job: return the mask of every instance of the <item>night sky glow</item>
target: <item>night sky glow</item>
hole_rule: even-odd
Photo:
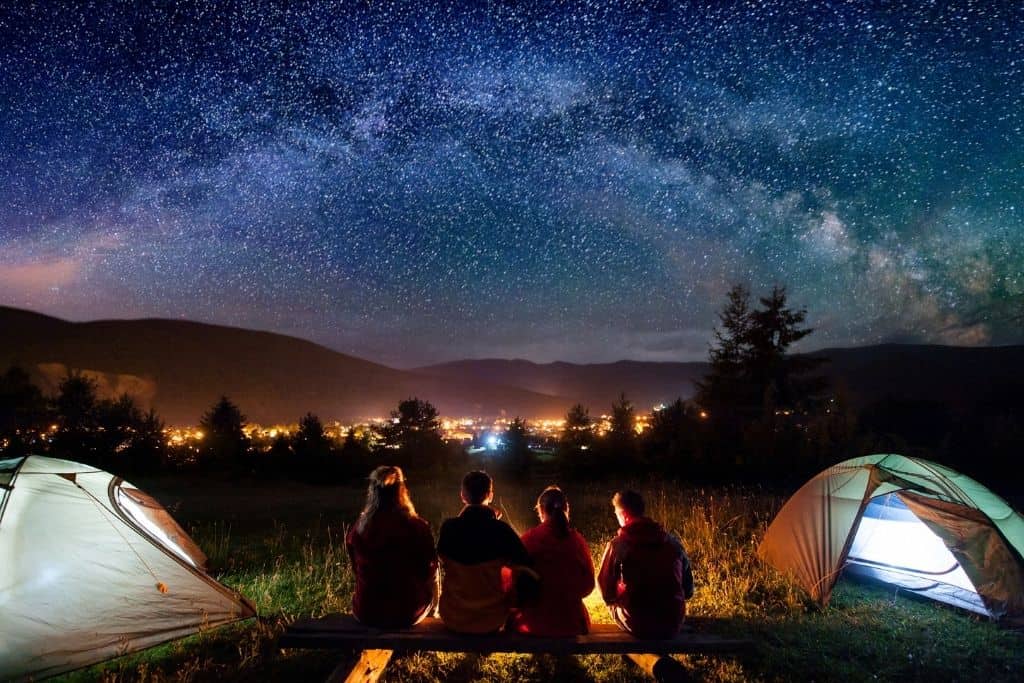
[[[1024,294],[1024,5],[1017,2],[794,2],[734,3],[559,3],[522,10],[497,2],[452,10],[384,2],[335,4],[179,3],[144,10],[125,3],[58,10],[47,3],[5,3],[0,19],[0,302],[73,319],[156,316],[194,319],[292,333],[346,352],[399,366],[469,357],[523,357],[539,361],[686,360],[704,358],[717,311],[731,282],[746,281],[756,290],[787,283],[793,303],[809,308],[813,347],[892,341],[987,344],[1021,341],[1021,328],[1007,313]]]

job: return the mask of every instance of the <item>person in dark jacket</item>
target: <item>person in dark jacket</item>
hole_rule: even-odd
[[[582,601],[595,588],[595,575],[590,552],[584,537],[569,525],[569,501],[562,490],[554,485],[545,489],[537,499],[536,510],[541,524],[521,535],[523,543],[533,561],[533,567],[540,577],[539,595],[535,604],[525,606],[513,613],[512,626],[521,633],[551,637],[564,637],[588,633],[590,625],[589,613]]]
[[[445,520],[441,527],[437,549],[443,571],[443,578],[439,610],[442,621],[453,631],[470,634],[489,633],[499,631],[508,618],[513,599],[511,591],[506,589],[508,570],[517,571],[530,565],[530,558],[518,536],[489,505],[493,498],[493,484],[489,475],[481,471],[472,471],[463,478],[461,497],[465,506],[458,517]]]
[[[689,560],[678,537],[665,531],[658,523],[646,516],[643,498],[636,492],[627,490],[616,493],[612,502],[620,528],[605,550],[598,578],[598,585],[616,623],[625,630],[641,638],[671,638],[677,633],[685,617],[686,600],[693,596],[693,577]]]
[[[356,578],[356,587],[353,599],[353,614],[361,623],[382,628],[406,627],[417,623],[433,611],[437,597],[437,562],[430,524],[416,515],[401,468],[392,466],[380,466],[370,473],[366,504],[359,518],[346,537],[346,546]]]

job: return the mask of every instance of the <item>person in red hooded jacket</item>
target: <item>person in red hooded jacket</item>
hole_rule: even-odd
[[[346,537],[346,546],[356,578],[356,587],[353,599],[353,614],[361,623],[382,628],[401,628],[417,623],[433,611],[437,601],[437,560],[430,524],[416,515],[401,468],[393,466],[380,466],[370,474],[366,504],[359,518]]]
[[[534,602],[514,612],[510,623],[519,633],[551,637],[564,637],[588,633],[590,625],[589,614],[582,600],[593,591],[595,584],[594,569],[589,549],[583,536],[569,525],[569,505],[566,495],[558,487],[552,486],[545,489],[538,498],[536,508],[541,524],[522,534],[522,541],[534,563],[533,567],[540,577],[539,594]]]
[[[646,516],[643,498],[634,491],[626,490],[615,493],[612,502],[620,528],[605,550],[598,579],[598,585],[616,623],[625,630],[641,638],[671,638],[677,633],[685,618],[686,602],[693,594],[693,577],[690,562],[678,537],[665,531],[658,523]]]

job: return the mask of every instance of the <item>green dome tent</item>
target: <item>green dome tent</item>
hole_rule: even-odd
[[[949,468],[926,460],[891,454],[877,454],[844,461],[816,475],[787,501],[768,529],[758,551],[762,559],[791,576],[822,604],[827,603],[841,571],[893,584],[918,594],[995,618],[1024,617],[1024,518],[1001,498],[976,481]]]
[[[244,597],[213,579],[205,571],[206,557],[156,500],[120,478],[91,466],[42,456],[29,456],[0,461],[0,680],[36,679],[68,671],[216,626],[255,616],[255,609]]]

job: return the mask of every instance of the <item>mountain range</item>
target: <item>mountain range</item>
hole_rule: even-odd
[[[606,412],[622,392],[642,410],[694,393],[694,382],[707,373],[707,363],[622,361],[602,364],[545,363],[496,359],[467,360],[402,370],[343,354],[305,340],[280,334],[186,321],[157,319],[70,322],[25,310],[0,306],[0,371],[14,363],[24,367],[47,393],[54,393],[61,378],[74,369],[95,379],[103,396],[131,393],[146,407],[153,407],[168,424],[194,424],[216,399],[225,394],[238,404],[250,420],[264,424],[296,422],[308,410],[324,419],[348,421],[385,416],[403,399],[414,395],[431,401],[444,416],[494,416],[559,417],[576,401],[585,404],[595,414]],[[945,402],[957,408],[985,399],[993,386],[1024,386],[1024,346],[980,347],[880,345],[816,351],[813,355],[827,357],[823,369],[857,406],[885,396]]]

